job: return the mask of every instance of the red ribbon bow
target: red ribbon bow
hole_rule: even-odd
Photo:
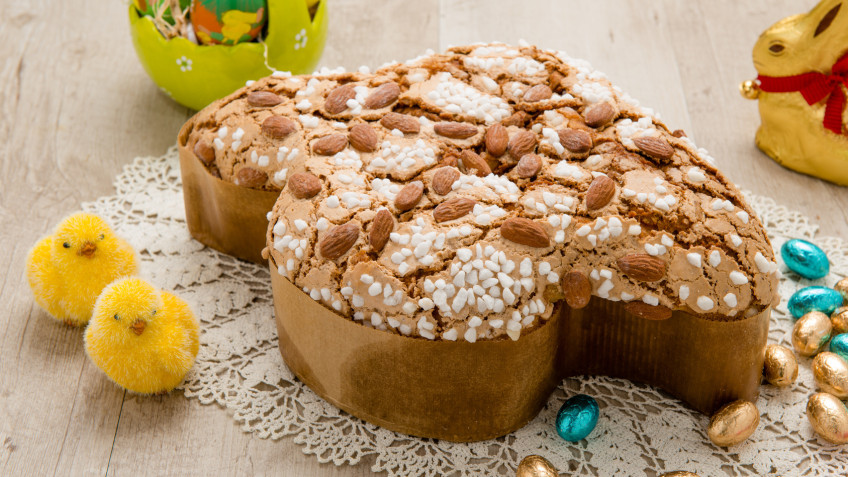
[[[774,93],[800,92],[810,106],[827,98],[825,113],[823,123],[825,128],[837,134],[842,134],[842,115],[846,102],[846,98],[842,88],[843,84],[848,86],[848,53],[839,59],[833,66],[830,74],[811,72],[798,75],[781,77],[772,77],[759,75],[760,89],[765,92]]]

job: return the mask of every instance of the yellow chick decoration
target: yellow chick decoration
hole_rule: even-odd
[[[27,278],[34,295],[36,303],[56,319],[72,326],[82,326],[89,322],[96,299],[103,288],[118,278],[136,274],[138,270],[138,260],[135,252],[127,242],[115,235],[109,226],[98,216],[86,213],[78,213],[68,217],[61,222],[53,234],[38,241],[27,256]]]
[[[842,185],[848,185],[848,136],[845,128],[846,100],[844,88],[848,83],[848,8],[841,0],[822,0],[810,12],[789,17],[778,22],[761,35],[753,49],[753,61],[758,73],[758,79],[742,83],[741,92],[746,98],[759,100],[759,107],[762,124],[757,132],[756,141],[759,148],[779,163],[788,168]]]
[[[188,305],[178,297],[155,288],[139,278],[123,278],[105,288],[96,303],[92,320],[85,333],[85,346],[88,356],[109,378],[125,389],[142,394],[163,394],[175,388],[182,380],[193,364],[199,349],[198,323]]]

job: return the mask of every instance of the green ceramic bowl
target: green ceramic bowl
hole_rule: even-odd
[[[128,6],[133,43],[140,61],[150,77],[162,90],[182,105],[198,110],[243,86],[246,82],[267,76],[276,70],[302,74],[314,71],[324,48],[327,30],[326,0],[321,0],[314,19],[310,19],[305,0],[269,0],[267,34],[264,43],[246,42],[232,46],[216,45],[197,45],[184,38],[167,39],[160,34],[150,18],[141,16],[133,5]]]

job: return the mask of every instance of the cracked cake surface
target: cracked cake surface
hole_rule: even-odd
[[[280,72],[253,83],[199,112],[187,145],[215,176],[242,186],[282,192],[269,216],[268,251],[280,273],[328,309],[371,327],[418,338],[452,340],[516,339],[550,319],[557,301],[579,309],[593,297],[624,302],[625,310],[648,319],[666,319],[677,309],[712,320],[735,320],[756,314],[777,303],[777,267],[763,227],[737,189],[714,166],[712,158],[679,131],[670,131],[651,110],[643,107],[583,61],[528,45],[481,44],[454,48],[370,71],[346,72],[335,70],[297,77]]]

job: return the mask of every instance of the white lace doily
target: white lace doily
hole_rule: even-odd
[[[651,387],[604,377],[566,378],[538,416],[521,430],[503,438],[472,444],[460,444],[406,436],[363,422],[326,403],[290,374],[278,352],[268,268],[236,260],[207,248],[192,240],[186,228],[177,153],[174,147],[161,157],[136,158],[116,179],[116,195],[82,205],[85,210],[101,215],[141,253],[142,275],[164,290],[174,291],[190,303],[202,322],[201,348],[195,365],[182,386],[186,396],[229,409],[244,431],[272,440],[290,436],[303,452],[337,465],[356,464],[364,458],[373,458],[372,470],[394,476],[468,476],[513,475],[519,460],[530,453],[547,457],[562,472],[577,475],[621,475],[650,477],[670,470],[687,470],[705,476],[734,475],[845,475],[848,471],[848,448],[830,445],[816,437],[805,415],[806,400],[816,390],[808,358],[800,358],[799,380],[787,389],[764,385],[757,403],[762,421],[751,439],[728,450],[713,447],[706,435],[707,417],[686,408],[678,401]],[[831,284],[848,274],[848,246],[839,238],[816,237],[817,229],[807,218],[762,196],[746,195],[766,227],[776,249],[788,238],[811,238],[828,253],[833,265],[830,277],[813,282],[786,275],[779,286],[784,300],[772,316],[769,341],[789,346],[792,323],[785,301],[796,289],[813,284]],[[597,398],[602,412],[597,427],[586,440],[572,445],[560,439],[554,431],[555,414],[566,397],[582,392]]]

